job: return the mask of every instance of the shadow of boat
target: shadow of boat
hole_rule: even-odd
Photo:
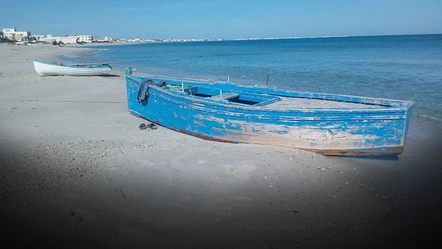
[[[397,155],[363,155],[359,156],[347,156],[348,158],[363,159],[375,160],[390,161],[397,161],[399,160],[399,156]]]

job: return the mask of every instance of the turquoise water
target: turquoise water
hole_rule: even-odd
[[[442,35],[410,35],[401,36],[346,37],[338,38],[313,38],[278,40],[230,41],[210,42],[137,44],[130,45],[94,46],[93,52],[74,57],[63,59],[79,62],[108,62],[116,69],[123,69],[130,66],[135,69],[134,73],[152,74],[161,76],[212,79],[226,81],[228,76],[231,82],[249,85],[264,84],[269,74],[269,85],[284,89],[356,95],[374,97],[410,100],[415,102],[413,116],[432,119],[442,123]]]

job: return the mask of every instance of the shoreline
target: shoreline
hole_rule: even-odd
[[[230,77],[234,83],[247,86],[258,85],[264,85],[265,81],[261,77],[256,78],[256,73],[249,75],[247,73],[238,71],[239,75],[233,76],[226,72],[225,75],[221,75],[216,72],[209,73],[204,73],[204,69],[194,69],[190,68],[182,69],[185,64],[180,65],[170,64],[159,68],[154,64],[144,64],[142,61],[138,62],[130,60],[112,59],[114,52],[117,54],[127,49],[115,47],[111,47],[91,47],[99,52],[81,58],[87,60],[91,58],[95,61],[101,57],[107,60],[114,60],[114,67],[120,70],[123,70],[131,65],[135,74],[145,75],[169,78],[188,79],[193,79],[207,81],[224,81]],[[413,82],[409,82],[415,87],[400,95],[392,93],[397,91],[386,91],[392,94],[386,94],[381,92],[371,91],[367,88],[361,91],[356,87],[352,88],[350,83],[348,92],[345,88],[333,89],[329,87],[325,87],[320,83],[316,82],[321,89],[308,87],[308,79],[303,78],[297,82],[297,78],[293,76],[290,82],[280,83],[284,81],[275,78],[275,83],[270,82],[270,87],[274,86],[282,89],[295,90],[306,92],[333,93],[338,94],[349,94],[353,96],[369,97],[378,98],[376,97],[401,100],[414,101],[413,111],[412,115],[417,118],[423,118],[433,120],[437,122],[442,126],[442,112],[437,107],[437,98],[438,94],[432,94],[426,90],[421,91],[415,88],[417,84],[413,81],[417,81],[416,77],[412,78]],[[153,54],[156,49],[150,46],[150,50],[145,47],[139,47],[140,51],[151,51]],[[139,49],[132,46],[132,48],[127,48],[128,53]],[[220,65],[220,70],[235,71],[233,68],[225,69]],[[430,78],[433,76],[428,76],[429,80],[434,80],[433,86],[437,81],[437,78]],[[392,85],[396,84],[402,80],[395,80]],[[357,77],[353,77],[349,82],[357,80]],[[179,61],[191,60],[190,57],[183,60],[181,58]],[[160,60],[168,61],[167,57]],[[431,98],[425,98],[425,92],[429,97]],[[133,56],[131,55],[117,55],[120,56]],[[274,69],[276,76],[278,71]],[[370,87],[370,89],[376,89],[376,87]],[[343,85],[348,83],[344,80]],[[163,49],[168,49],[163,45]],[[340,82],[335,82],[335,84],[340,84]],[[373,81],[371,84],[377,85]],[[362,92],[367,90],[367,94]],[[176,46],[170,46],[171,49]],[[436,105],[431,104],[433,101]],[[262,68],[259,70],[266,70]],[[404,89],[406,88],[404,82]]]
[[[319,247],[352,248],[369,244],[375,247],[390,248],[397,246],[411,246],[420,247],[439,240],[435,229],[442,220],[439,211],[442,206],[439,196],[442,185],[442,173],[438,165],[441,160],[441,126],[412,121],[404,153],[395,160],[384,159],[327,157],[304,151],[261,145],[229,144],[202,140],[161,127],[156,130],[139,130],[138,125],[145,121],[127,112],[124,72],[115,71],[115,77],[41,77],[33,71],[32,57],[53,60],[64,54],[86,51],[76,47],[0,45],[0,101],[3,105],[0,109],[0,173],[1,223],[10,228],[5,235],[8,241],[25,246],[39,244],[49,247],[113,248],[130,247],[194,248],[223,247],[260,248],[315,248]]]

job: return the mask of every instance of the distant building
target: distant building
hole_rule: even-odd
[[[4,28],[2,34],[3,32],[4,38],[6,38],[11,37],[11,39],[16,30],[15,28]]]
[[[4,29],[3,30],[3,37],[9,39],[9,40],[22,41],[28,41],[31,37],[31,32],[27,31],[16,31],[16,29],[14,28],[6,28]]]
[[[3,32],[0,32],[0,38],[3,38]]]
[[[113,39],[109,37],[106,36],[102,37],[98,37],[94,36],[92,42],[99,42],[97,43],[104,42],[109,42],[113,41]]]
[[[52,42],[68,44],[83,43],[92,43],[92,36],[90,35],[67,35],[59,37],[50,35],[46,35],[48,36],[39,36],[38,40],[48,42],[54,43]]]
[[[50,34],[46,35],[38,35],[38,39],[37,40],[39,41],[53,43],[51,42],[55,41],[55,38],[57,37],[52,37],[52,35]]]
[[[60,38],[56,40],[59,41],[61,41],[66,44],[71,43],[92,43],[92,36],[90,35],[66,35],[63,37],[58,37]]]
[[[142,41],[140,38],[137,38],[133,39],[129,39],[128,42],[139,43]]]
[[[78,42],[78,37],[76,36],[70,35],[66,35],[63,37],[57,37],[56,41],[60,43],[60,42],[66,44],[73,44]]]
[[[92,36],[90,35],[75,35],[76,38],[78,38],[78,42],[83,43],[83,42],[86,43],[92,43]]]
[[[31,35],[31,39],[38,41],[42,40],[46,37],[43,35]]]

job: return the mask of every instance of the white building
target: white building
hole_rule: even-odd
[[[83,42],[88,43],[92,43],[92,36],[90,35],[75,35],[76,38],[78,38],[78,42],[82,43]]]
[[[113,39],[109,37],[105,36],[103,37],[99,37],[95,36],[94,38],[93,36],[93,42],[111,42]]]
[[[3,34],[5,38],[11,37],[16,30],[15,28],[6,28],[4,29],[3,30]]]
[[[52,43],[52,42],[57,40],[55,39],[60,37],[54,37],[50,34],[46,35],[38,35],[38,40],[44,42]]]
[[[47,36],[38,38],[40,41],[53,42],[68,44],[83,43],[92,43],[92,36],[90,35],[67,35],[59,37],[58,36],[47,35]]]
[[[60,38],[55,40],[60,41],[61,41],[66,44],[71,43],[92,43],[92,36],[90,35],[66,35],[63,37],[57,37]]]
[[[32,35],[31,38],[33,38],[35,40],[40,41],[38,40],[42,40],[46,37],[43,35]]]
[[[4,29],[3,30],[3,37],[11,40],[20,41],[25,41],[29,40],[31,36],[31,32],[25,31],[16,31],[16,29],[14,28],[6,28]]]

